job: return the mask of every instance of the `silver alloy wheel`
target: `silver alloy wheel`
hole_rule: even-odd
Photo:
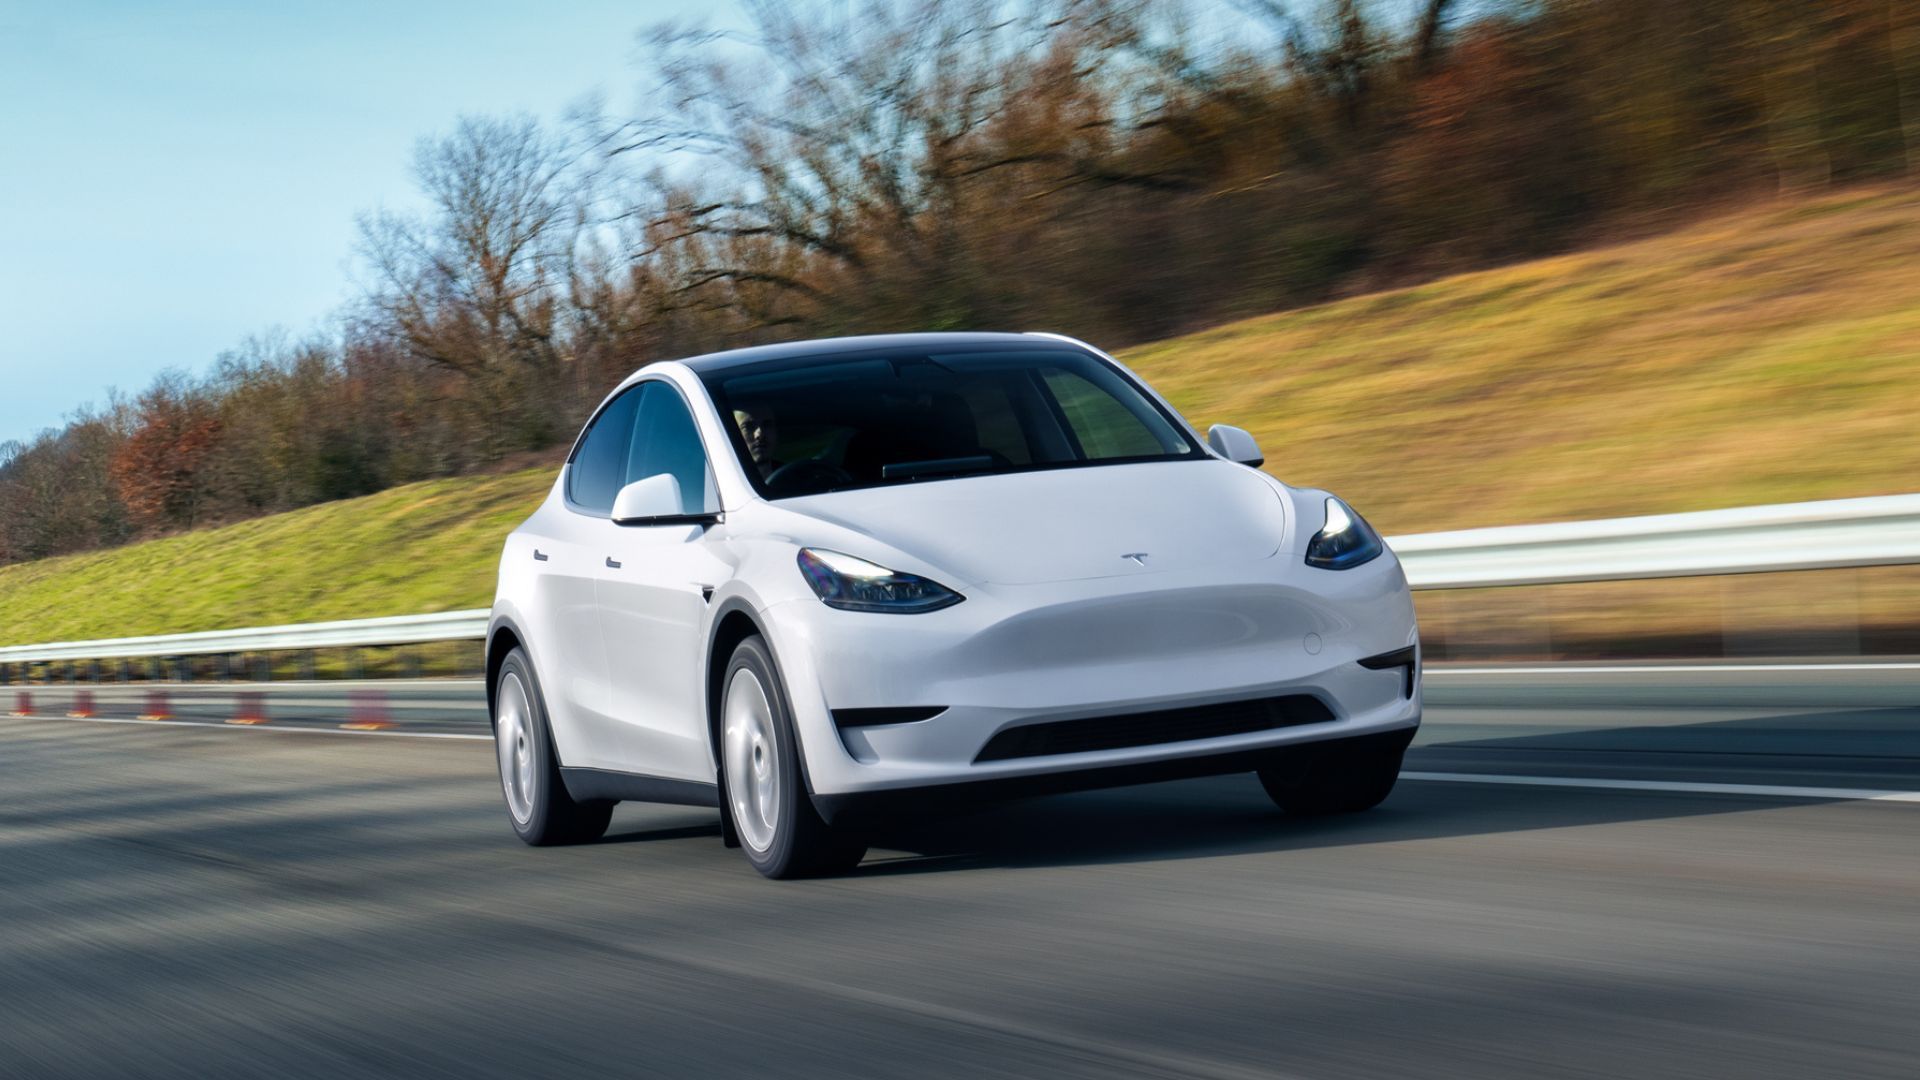
[[[503,680],[497,697],[495,739],[504,793],[511,814],[516,822],[524,824],[531,819],[535,786],[534,760],[529,719],[531,710],[529,698],[518,674],[510,671]]]
[[[779,823],[779,772],[777,758],[778,743],[769,698],[758,677],[750,670],[743,668],[736,671],[727,686],[723,715],[723,742],[727,789],[735,826],[742,842],[758,854],[770,849]]]

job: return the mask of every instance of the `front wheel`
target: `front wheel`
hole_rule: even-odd
[[[1280,808],[1291,815],[1314,816],[1358,812],[1374,808],[1390,794],[1398,778],[1407,742],[1397,738],[1384,741],[1373,739],[1301,747],[1274,764],[1257,771],[1263,787]]]
[[[793,726],[768,648],[759,636],[751,636],[739,643],[729,663],[723,681],[721,750],[725,803],[743,851],[760,874],[777,879],[833,874],[852,869],[865,854],[865,843],[844,831],[831,827],[818,815],[805,788]]]
[[[570,796],[561,777],[546,718],[543,700],[524,652],[516,647],[505,659],[498,674],[493,703],[493,728],[502,787],[511,823],[517,835],[529,845],[542,846],[577,843],[600,838],[609,826],[613,803],[609,801],[578,802]]]

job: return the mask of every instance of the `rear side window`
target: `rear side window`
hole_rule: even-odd
[[[606,406],[592,422],[579,443],[570,462],[566,484],[567,497],[578,509],[593,513],[610,514],[615,497],[623,483],[632,445],[641,392],[650,384],[641,384],[622,393]]]

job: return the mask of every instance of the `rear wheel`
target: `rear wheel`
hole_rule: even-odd
[[[826,823],[815,810],[804,783],[793,725],[770,655],[761,637],[751,636],[738,644],[723,678],[721,750],[726,806],[741,847],[754,867],[769,878],[791,878],[839,873],[853,868],[865,854],[865,842]]]
[[[583,842],[601,837],[609,825],[613,803],[609,801],[574,801],[565,788],[553,748],[542,697],[524,652],[516,647],[502,663],[493,700],[493,727],[503,792],[514,831],[528,845],[543,846]]]
[[[1316,816],[1364,811],[1379,805],[1390,793],[1397,782],[1406,743],[1397,737],[1385,741],[1376,738],[1298,748],[1276,763],[1257,772],[1263,787],[1279,807],[1289,814]]]

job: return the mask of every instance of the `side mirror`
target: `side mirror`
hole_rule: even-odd
[[[715,524],[721,519],[718,513],[689,513],[684,511],[678,481],[672,474],[661,473],[646,477],[623,487],[616,496],[611,513],[612,523],[623,526]]]
[[[676,478],[668,473],[659,473],[626,485],[618,492],[612,507],[611,517],[615,524],[636,524],[651,519],[682,515],[682,506],[679,485]]]
[[[1216,423],[1209,430],[1207,436],[1208,445],[1217,453],[1229,460],[1255,467],[1264,464],[1264,457],[1254,437],[1244,429]]]

